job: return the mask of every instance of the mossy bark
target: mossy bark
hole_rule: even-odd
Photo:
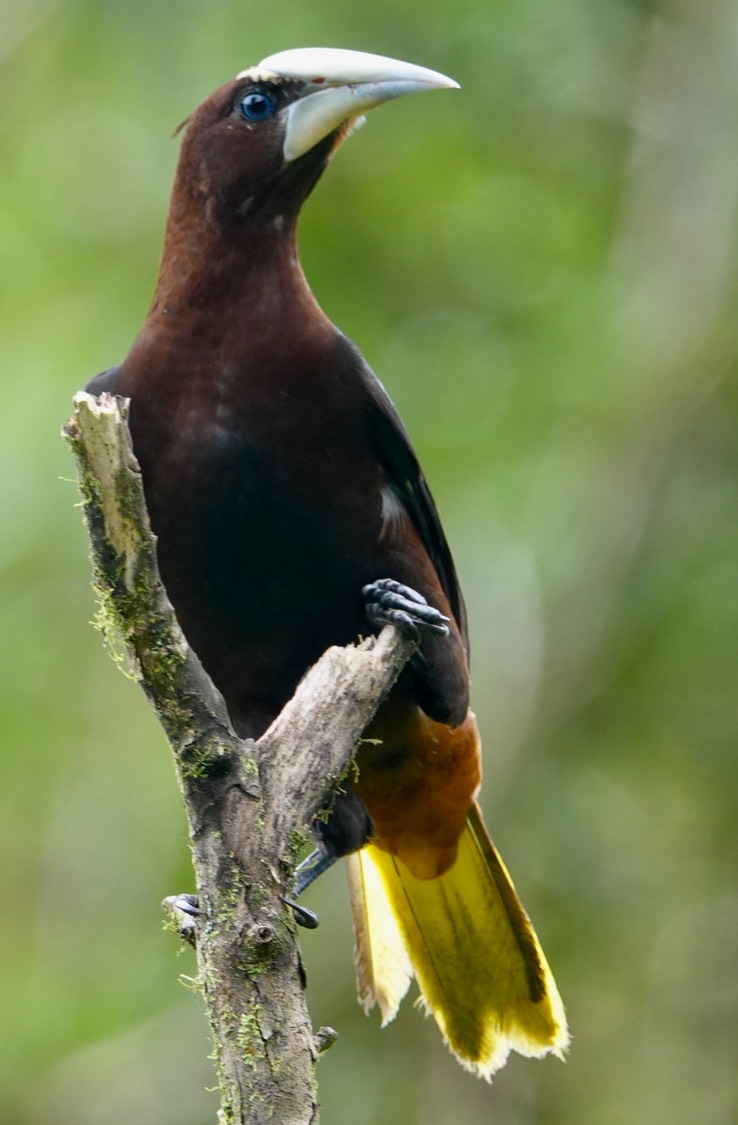
[[[300,839],[348,767],[358,739],[415,647],[394,628],[387,627],[380,636],[343,649],[330,649],[301,682],[293,699],[258,743],[240,740],[230,727],[224,703],[183,636],[160,579],[139,469],[130,445],[126,402],[104,394],[99,400],[81,393],[64,431],[77,460],[85,514],[92,549],[93,583],[100,601],[100,622],[113,650],[121,651],[157,714],[170,742],[188,819],[197,893],[204,913],[195,930],[200,982],[212,1029],[221,1095],[220,1121],[225,1125],[305,1125],[318,1121],[314,1061],[334,1037],[329,1028],[313,1032],[305,1000],[305,982],[292,914],[284,904]]]

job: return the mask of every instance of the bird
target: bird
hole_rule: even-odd
[[[297,254],[296,225],[303,205],[342,143],[370,109],[409,93],[457,88],[457,83],[434,70],[381,56],[333,47],[284,50],[239,73],[206,98],[185,123],[153,302],[125,360],[87,383],[91,395],[106,392],[130,399],[129,426],[157,546],[160,573],[186,638],[224,698],[233,727],[240,737],[258,738],[278,715],[307,669],[332,645],[346,645],[393,622],[417,640],[418,648],[364,734],[354,771],[314,830],[318,847],[297,876],[299,892],[339,856],[348,862],[359,998],[366,1011],[378,1005],[384,1025],[394,1017],[413,977],[448,1046],[465,1068],[488,1080],[513,1051],[535,1057],[566,1052],[568,1033],[563,1004],[537,936],[483,822],[480,806],[481,750],[476,720],[469,708],[468,618],[451,553],[414,447],[387,393],[357,348],[325,315],[308,285]]]

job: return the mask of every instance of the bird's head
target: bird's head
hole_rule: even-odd
[[[291,50],[272,55],[219,88],[201,104],[188,121],[179,169],[186,177],[188,191],[204,203],[210,220],[230,226],[239,222],[263,225],[292,219],[318,179],[332,153],[357,120],[370,108],[408,93],[439,88],[457,88],[456,82],[434,71],[381,56],[339,49],[314,48]]]

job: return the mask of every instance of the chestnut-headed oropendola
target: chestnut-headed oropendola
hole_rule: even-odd
[[[87,390],[129,397],[131,433],[158,547],[160,572],[185,634],[225,699],[234,728],[242,737],[259,737],[278,714],[307,668],[331,645],[344,645],[390,621],[421,635],[420,647],[366,732],[357,755],[356,778],[335,801],[328,821],[315,824],[318,851],[301,873],[298,891],[336,856],[348,856],[360,999],[367,1010],[378,1003],[385,1023],[392,1019],[413,975],[451,1050],[467,1068],[488,1078],[513,1049],[530,1056],[564,1052],[568,1039],[563,1007],[538,940],[483,824],[476,798],[480,781],[480,744],[474,715],[469,711],[468,639],[464,603],[440,520],[408,435],[382,386],[357,350],[321,311],[303,275],[296,249],[296,225],[302,204],[358,118],[369,109],[406,93],[457,86],[436,72],[387,58],[345,50],[307,49],[274,54],[214,91],[189,118],[183,137],[156,292],[144,325],[123,364],[93,379]]]

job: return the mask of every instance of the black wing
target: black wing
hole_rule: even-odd
[[[362,360],[364,380],[370,395],[368,422],[369,439],[377,459],[384,469],[395,493],[410,517],[426,548],[435,568],[459,628],[467,654],[469,650],[468,629],[466,611],[454,563],[431,492],[421,469],[411,441],[398,414],[385,389],[366,363]]]
[[[99,396],[104,393],[109,393],[114,395],[120,393],[117,389],[118,378],[120,370],[120,365],[106,370],[92,378],[86,385],[84,389],[89,395]]]

